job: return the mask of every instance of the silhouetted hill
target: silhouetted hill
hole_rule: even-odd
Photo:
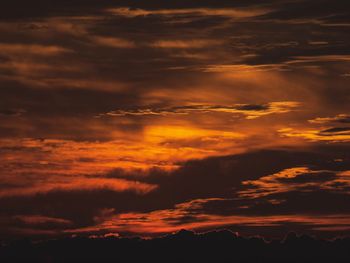
[[[61,263],[72,262],[248,262],[345,262],[350,262],[350,238],[344,238],[331,241],[315,239],[306,235],[299,236],[293,233],[288,234],[285,239],[268,242],[259,237],[245,238],[226,230],[197,234],[190,231],[182,230],[177,233],[159,238],[150,239],[109,237],[99,238],[85,238],[79,237],[37,242],[32,242],[24,240],[1,246],[0,251],[0,262],[57,262]]]

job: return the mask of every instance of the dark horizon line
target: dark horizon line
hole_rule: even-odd
[[[260,234],[244,235],[239,233],[239,231],[234,231],[227,228],[221,228],[204,231],[198,231],[191,229],[186,229],[184,228],[177,231],[155,235],[145,236],[138,234],[123,235],[119,233],[113,233],[113,232],[101,234],[73,234],[69,236],[67,235],[58,235],[55,237],[38,238],[20,237],[12,239],[0,238],[0,250],[2,246],[19,242],[26,241],[35,244],[47,242],[52,242],[66,240],[82,239],[93,240],[113,239],[124,240],[131,240],[150,241],[171,238],[185,235],[195,237],[201,237],[214,234],[222,234],[231,235],[232,238],[249,240],[250,239],[259,239],[268,244],[272,242],[278,242],[283,243],[291,237],[294,238],[308,238],[317,241],[326,241],[331,242],[344,239],[350,239],[350,235],[335,235],[332,237],[319,237],[315,234],[304,233],[292,230],[287,232],[279,237],[268,237]]]
[[[247,263],[266,262],[285,262],[292,263],[320,262],[350,262],[350,237],[332,240],[316,239],[308,235],[301,235],[291,232],[282,240],[273,240],[269,242],[258,236],[246,238],[226,229],[206,232],[200,234],[187,230],[181,230],[176,233],[153,239],[116,237],[91,238],[85,237],[73,237],[34,243],[28,240],[24,240],[0,247],[0,262],[4,263],[25,262],[53,262],[57,263],[96,262],[173,262],[179,263],[196,262],[243,262]]]

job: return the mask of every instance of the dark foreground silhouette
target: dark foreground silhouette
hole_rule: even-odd
[[[0,262],[75,262],[203,262],[299,262],[350,262],[350,238],[344,238],[333,240],[317,240],[307,236],[298,236],[292,232],[284,240],[267,242],[260,238],[243,238],[229,231],[219,231],[197,234],[193,232],[183,230],[175,234],[152,239],[106,237],[108,238],[67,238],[40,242],[18,241],[0,247]]]

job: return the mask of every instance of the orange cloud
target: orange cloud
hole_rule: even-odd
[[[217,16],[225,16],[235,18],[241,18],[252,17],[264,14],[268,12],[268,10],[263,8],[259,9],[250,8],[248,9],[220,8],[214,9],[216,8],[206,8],[172,9],[168,9],[150,10],[140,9],[118,8],[113,8],[106,10],[115,15],[130,17],[142,16],[155,15],[174,16],[179,15],[190,15]]]
[[[204,71],[204,72],[219,73],[235,73],[233,72],[240,73],[252,73],[256,72],[277,71],[283,71],[283,66],[279,64],[270,64],[256,65],[236,64],[229,65],[227,64],[215,64],[213,65],[209,65],[200,69]]]
[[[181,49],[198,48],[202,48],[219,45],[223,43],[222,41],[207,39],[209,40],[201,39],[191,39],[189,40],[160,40],[155,42],[150,45],[153,47],[160,48]]]
[[[157,188],[157,186],[136,181],[131,181],[123,179],[101,178],[92,178],[73,176],[75,177],[65,177],[51,176],[46,180],[42,178],[41,181],[32,182],[34,185],[25,186],[9,187],[5,189],[0,189],[0,197],[17,196],[23,196],[39,194],[51,192],[64,191],[84,191],[105,190],[109,190],[117,192],[123,192],[128,191],[135,192],[139,194],[145,194]]]
[[[28,195],[53,191],[107,189],[118,191],[148,192],[155,188],[155,186],[120,179],[110,179],[104,178],[105,174],[114,169],[120,169],[124,171],[146,171],[153,168],[157,168],[168,171],[178,168],[179,163],[192,159],[204,158],[243,150],[238,144],[247,136],[237,132],[197,128],[192,126],[174,125],[151,125],[144,128],[143,132],[127,133],[113,131],[114,140],[102,142],[43,139],[33,139],[29,138],[20,140],[4,139],[0,140],[0,151],[2,174],[0,178],[2,182],[16,187],[10,187],[0,190],[0,196],[16,195],[23,194]]]
[[[317,226],[330,225],[341,227],[349,227],[349,216],[347,215],[300,215],[280,215],[258,216],[230,215],[231,216],[215,215],[195,212],[195,208],[199,207],[209,201],[214,200],[223,200],[221,199],[199,199],[176,205],[174,209],[159,210],[148,213],[127,213],[111,216],[95,226],[76,229],[69,229],[64,232],[69,233],[92,233],[96,232],[119,233],[123,232],[137,234],[143,236],[148,236],[156,234],[163,234],[178,231],[182,229],[195,230],[223,227],[245,226],[249,227],[264,226],[275,227],[290,223],[308,224]]]
[[[17,215],[19,216],[14,216],[14,220],[15,219],[19,220],[28,225],[34,225],[50,223],[64,225],[69,225],[73,223],[69,220],[58,218],[49,217],[40,215]]]
[[[196,113],[215,113],[217,112],[233,114],[238,114],[246,116],[247,119],[253,119],[267,115],[274,114],[286,113],[294,110],[300,106],[300,102],[288,101],[283,101],[281,102],[272,102],[265,104],[239,104],[224,106],[226,105],[195,105],[181,106],[165,108],[149,108],[130,110],[117,110],[113,111],[103,114],[98,115],[97,117],[108,116],[114,117],[115,116],[148,116],[146,115],[155,116],[180,115],[186,115]]]
[[[8,55],[12,54],[19,55],[26,55],[47,56],[53,56],[58,55],[63,53],[72,52],[71,50],[58,46],[41,45],[37,44],[15,44],[11,43],[11,44],[0,43],[0,54]]]
[[[314,119],[308,121],[311,123],[316,124],[320,124],[337,123],[350,123],[350,115],[346,114],[340,114],[333,117],[318,117]]]
[[[318,142],[318,141],[339,143],[342,142],[346,142],[350,141],[350,129],[344,128],[344,130],[341,129],[343,128],[334,128],[323,130],[317,130],[313,129],[305,130],[299,129],[301,130],[290,128],[284,128],[279,130],[278,131],[282,137],[287,137],[296,138],[300,138],[308,140],[312,142]]]
[[[109,37],[95,36],[96,37],[92,37],[93,41],[97,44],[103,46],[117,48],[135,48],[136,46],[134,42],[125,39],[113,37]]]
[[[217,139],[217,140],[226,138],[231,139],[240,139],[246,137],[242,134],[233,132],[229,132],[214,130],[208,130],[197,128],[192,127],[174,126],[151,126],[146,128],[145,135],[145,139],[154,142],[162,142],[168,140],[175,139],[190,139],[201,138],[204,140],[213,140]]]
[[[41,78],[51,73],[75,73],[82,69],[80,67],[63,64],[58,68],[57,65],[53,65],[46,63],[35,62],[34,60],[22,61],[19,58],[16,62],[16,59],[11,60],[13,61],[3,63],[0,65],[0,69],[9,70],[17,74],[14,78],[18,81],[19,79],[28,80],[28,84],[30,82],[30,78]],[[71,83],[75,83],[72,80]],[[43,81],[42,86],[45,81]]]
[[[350,61],[350,56],[346,54],[342,55],[330,55],[310,56],[298,56],[292,58],[294,59],[285,63],[287,64],[305,63],[324,62],[345,62]]]
[[[238,192],[239,196],[245,199],[254,199],[276,194],[281,193],[286,193],[296,191],[309,192],[311,187],[321,190],[326,190],[335,192],[348,193],[347,188],[350,187],[350,171],[340,172],[325,170],[312,170],[307,167],[296,167],[283,170],[277,173],[263,177],[257,180],[242,181],[242,183],[247,189]]]
[[[145,130],[143,136],[139,135],[141,140],[132,142],[127,141],[95,142],[79,142],[60,140],[27,140],[18,145],[13,141],[8,142],[2,149],[0,166],[3,172],[1,178],[2,183],[10,187],[12,185],[21,188],[38,183],[46,186],[46,182],[51,178],[56,181],[61,182],[59,177],[67,178],[63,182],[72,178],[85,176],[103,178],[117,168],[123,178],[141,180],[142,176],[147,176],[150,169],[156,168],[168,171],[178,168],[181,162],[189,160],[240,152],[246,150],[239,143],[245,139],[245,135],[229,132],[196,129],[188,130],[183,127],[171,126],[154,126]]]

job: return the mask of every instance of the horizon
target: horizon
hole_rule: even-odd
[[[281,240],[266,240],[261,237],[243,237],[228,230],[213,231],[199,234],[192,231],[181,230],[173,234],[151,239],[133,238],[123,238],[116,236],[94,237],[79,237],[60,239],[55,239],[37,242],[19,241],[3,245],[0,244],[0,259],[4,262],[139,262],[143,261],[160,262],[167,260],[171,262],[234,262],[238,261],[249,262],[310,262],[310,260],[316,260],[336,262],[346,262],[349,258],[348,247],[350,243],[350,238],[339,238],[331,240],[318,239],[305,235],[298,235],[294,233],[290,233]]]
[[[293,231],[288,232],[283,235],[276,237],[266,237],[259,235],[242,235],[238,232],[235,232],[229,229],[223,228],[218,229],[213,229],[205,231],[198,231],[182,229],[169,233],[165,233],[152,236],[128,235],[122,235],[118,233],[110,233],[98,235],[76,234],[69,236],[60,236],[49,238],[48,237],[33,239],[23,238],[25,239],[0,240],[0,248],[5,250],[15,245],[19,244],[23,241],[35,246],[37,245],[68,240],[116,240],[126,241],[129,240],[149,241],[153,241],[177,238],[180,240],[184,238],[201,238],[210,237],[211,235],[224,236],[224,234],[227,238],[245,240],[247,241],[252,240],[260,240],[267,244],[279,243],[283,244],[292,240],[304,239],[306,238],[312,242],[319,242],[319,241],[331,243],[343,240],[350,240],[350,236],[339,236],[319,237],[316,235],[305,233],[300,233]]]

